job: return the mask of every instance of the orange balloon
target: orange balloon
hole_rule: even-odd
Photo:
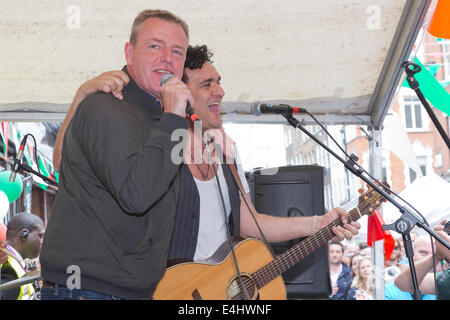
[[[4,224],[0,222],[0,241],[6,241],[6,233],[7,229],[5,225]]]
[[[432,35],[436,37],[441,38],[450,39],[450,0],[439,0],[437,4],[434,12],[429,24],[428,28],[428,32]]]

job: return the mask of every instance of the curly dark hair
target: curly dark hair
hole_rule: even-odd
[[[186,55],[186,59],[184,67],[190,69],[190,70],[201,69],[204,63],[207,62],[214,63],[211,59],[213,57],[213,53],[209,50],[206,45],[198,46],[192,47],[194,46],[189,45],[187,51]],[[188,78],[184,72],[182,79],[183,82],[187,83]]]

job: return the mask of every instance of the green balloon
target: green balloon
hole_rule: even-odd
[[[21,177],[17,174],[14,182],[9,181],[9,178],[11,174],[10,170],[6,171],[4,171],[0,172],[0,190],[4,192],[7,196],[10,203],[11,203],[18,199],[20,196],[23,190],[23,183]]]

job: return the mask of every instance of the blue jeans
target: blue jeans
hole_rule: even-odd
[[[45,287],[43,286],[40,291],[41,300],[121,300],[123,299],[115,296],[109,295],[87,290],[75,289],[70,289],[65,286],[54,284],[52,288]]]

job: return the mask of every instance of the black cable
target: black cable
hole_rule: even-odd
[[[40,173],[41,173],[39,165],[39,160],[37,156],[37,145],[35,137],[31,134],[26,134],[25,137],[27,136],[31,136],[34,142],[34,157],[36,161],[39,174]],[[30,165],[32,165],[31,163]]]
[[[422,219],[423,220],[422,222],[429,226],[429,225],[424,216],[414,207],[408,202],[395,192],[388,187],[383,184],[379,185],[387,191],[393,194],[401,200],[417,213]],[[332,140],[335,143],[348,159],[353,159],[348,154],[336,141],[333,137],[327,130],[315,117],[315,116],[306,110],[304,111],[317,123]],[[354,164],[374,181],[379,181],[374,177],[356,162],[354,162]]]
[[[316,119],[314,115],[305,110],[305,111],[324,131],[339,148],[348,159],[352,158],[348,154],[336,141],[333,137],[321,123]],[[428,226],[430,226],[425,217],[413,206],[399,195],[386,186],[382,184],[381,186],[386,190],[390,192],[396,196],[406,204],[418,214],[422,218],[422,222]],[[433,272],[436,291],[436,298],[439,299],[439,294],[437,288],[436,265],[434,257],[435,257],[435,252],[434,247],[433,238],[430,234],[433,263]],[[353,163],[373,180],[377,181],[377,179],[375,178],[356,162]]]
[[[439,300],[439,293],[437,289],[437,274],[435,258],[435,251],[433,239],[431,235],[430,235],[432,254],[433,272],[433,276],[435,287],[436,300]]]
[[[226,207],[218,175],[214,162],[213,162],[211,154],[209,150],[207,141],[205,135],[203,140],[208,156],[214,172],[216,181],[218,186],[219,193],[223,209],[223,213],[226,226],[228,240],[232,254],[241,289],[243,300],[247,300],[247,296],[246,289],[243,282],[237,259],[230,232],[229,227],[228,218],[226,212]],[[212,138],[209,139],[213,142]]]
[[[31,134],[26,134],[22,140],[22,143],[24,140],[25,142],[29,135],[33,138],[34,144],[34,157],[35,157],[38,170],[36,171],[31,167],[29,165],[33,166],[32,165],[32,163],[28,165],[22,164],[23,158],[20,164],[19,170],[20,170],[36,175],[48,184],[54,186],[58,186],[58,183],[42,174],[39,165],[39,159],[37,153],[37,145],[35,137]]]

